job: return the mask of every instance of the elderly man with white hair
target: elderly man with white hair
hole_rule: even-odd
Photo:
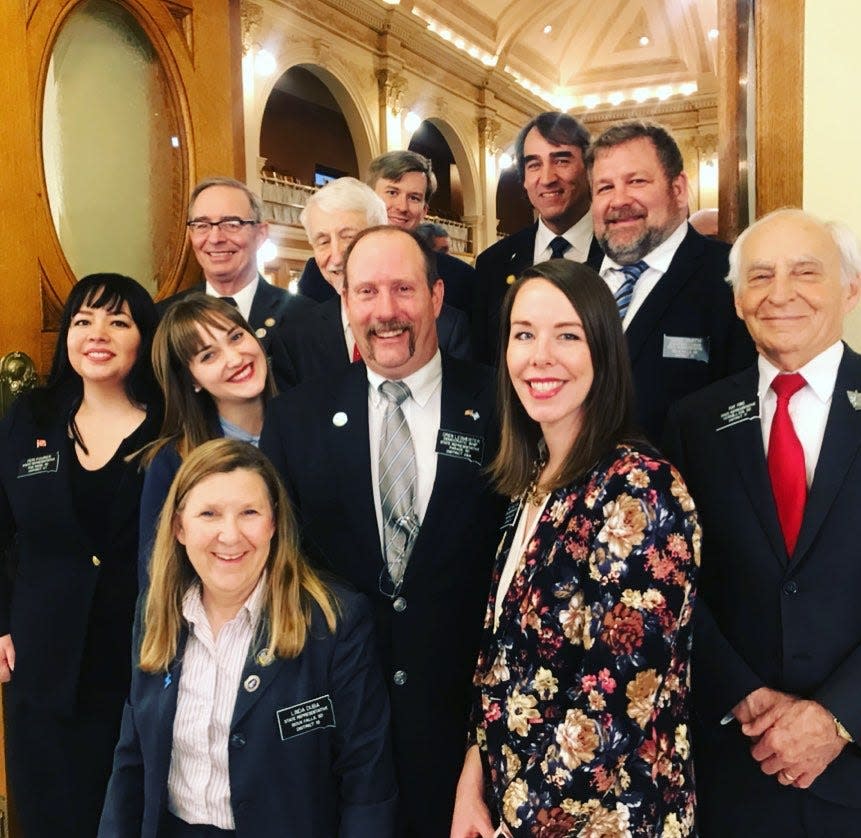
[[[328,183],[310,197],[299,218],[313,250],[315,266],[336,294],[320,302],[307,313],[301,326],[285,337],[286,350],[294,370],[297,382],[335,372],[362,358],[348,322],[342,296],[345,251],[357,234],[366,228],[389,223],[385,203],[369,186],[352,177],[343,177]],[[452,356],[469,360],[472,356],[469,321],[461,311],[444,304],[436,323],[441,352]]]
[[[858,836],[861,819],[861,673],[861,551],[855,525],[861,504],[861,357],[842,342],[844,317],[857,304],[861,284],[861,260],[856,236],[841,224],[823,222],[800,210],[785,209],[761,218],[738,238],[729,257],[735,307],[755,342],[759,358],[752,368],[718,382],[678,403],[668,418],[665,453],[679,467],[697,504],[703,529],[702,560],[693,645],[694,748],[701,836],[760,838],[795,836]]]

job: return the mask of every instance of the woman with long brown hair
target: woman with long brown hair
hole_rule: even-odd
[[[503,440],[491,469],[500,490],[513,498],[497,557],[474,684],[473,738],[458,786],[452,838],[551,835],[692,835],[695,802],[688,725],[690,623],[699,553],[699,527],[691,498],[675,469],[637,435],[633,427],[630,365],[615,300],[600,277],[587,266],[559,259],[528,268],[509,290],[504,306],[499,390]]]

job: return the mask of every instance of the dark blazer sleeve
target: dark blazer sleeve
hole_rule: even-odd
[[[119,739],[114,754],[114,762],[98,832],[98,838],[140,838],[144,813],[144,765],[133,707],[127,699],[124,709]]]
[[[693,614],[693,627],[692,676],[695,685],[694,696],[698,713],[706,724],[718,724],[744,697],[765,684],[726,638],[708,605],[707,594],[700,591]],[[662,451],[685,477],[692,469],[689,447],[684,430],[687,424],[681,416],[685,401],[671,408],[664,433]]]
[[[365,597],[353,597],[354,605],[341,619],[338,627],[331,669],[331,692],[333,701],[339,712],[335,756],[333,770],[339,781],[341,803],[339,838],[360,838],[393,835],[397,797],[389,733],[389,702],[375,648],[371,610]]]
[[[181,461],[178,453],[173,445],[169,444],[162,447],[150,464],[145,473],[141,497],[138,560],[138,577],[140,590],[145,590],[149,580],[149,562],[154,542],[159,515],[174,477],[179,468]]]

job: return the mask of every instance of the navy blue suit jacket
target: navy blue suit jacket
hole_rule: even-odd
[[[432,495],[405,574],[399,603],[379,590],[384,564],[374,506],[368,433],[368,383],[365,365],[358,362],[337,375],[302,384],[269,402],[260,445],[279,471],[295,504],[305,550],[318,562],[345,577],[372,599],[376,618],[376,635],[392,699],[393,737],[402,808],[400,824],[404,834],[437,838],[449,831],[455,787],[464,756],[471,684],[504,502],[491,491],[482,469],[494,455],[497,443],[493,375],[488,368],[443,357],[441,428],[471,438],[481,445],[480,462],[439,454]]]
[[[534,249],[538,226],[537,222],[530,226],[498,241],[486,249],[477,257],[472,310],[473,340],[476,357],[480,361],[493,364],[497,362],[500,327],[500,314],[503,300],[508,288],[524,269],[534,264]],[[603,253],[593,236],[586,263],[598,271],[603,257]]]
[[[339,295],[314,306],[297,326],[285,337],[284,346],[297,383],[323,375],[329,375],[344,369],[350,365],[341,318]],[[442,353],[469,361],[473,355],[468,321],[463,313],[443,303],[440,315],[437,319],[437,332],[439,345]]]
[[[124,467],[111,504],[98,523],[104,534],[103,549],[96,549],[88,522],[82,522],[76,510],[72,480],[73,445],[67,433],[72,401],[62,402],[47,427],[37,423],[30,405],[39,393],[21,395],[0,424],[0,549],[13,543],[16,566],[13,580],[0,571],[0,635],[11,633],[16,652],[16,669],[6,695],[63,714],[75,708],[93,604],[99,583],[110,585],[113,613],[124,628],[116,627],[115,656],[92,667],[112,674],[118,695],[127,688],[130,661],[124,650],[129,646],[137,589],[136,564],[139,502],[143,477],[136,460]],[[153,410],[134,436],[140,447],[156,436],[161,417]]]
[[[634,381],[638,424],[654,444],[660,443],[668,410],[679,399],[748,366],[755,359],[755,349],[743,322],[736,316],[731,289],[725,280],[728,269],[729,245],[702,236],[689,226],[687,234],[678,248],[666,272],[648,295],[625,330]],[[705,353],[691,353],[692,357],[685,357],[685,346],[705,346]]]
[[[314,605],[311,630],[302,653],[295,659],[277,659],[265,667],[257,661],[259,649],[251,649],[242,675],[228,739],[231,802],[238,838],[374,838],[393,835],[396,794],[390,749],[388,703],[373,643],[372,619],[365,598],[338,586],[334,589],[342,607],[335,634],[328,633],[322,613]],[[102,838],[156,838],[168,804],[167,786],[178,687],[182,677],[183,635],[177,656],[168,673],[147,674],[135,668],[99,832]],[[323,723],[297,735],[280,727],[278,712],[317,699],[318,705],[330,699],[332,712]],[[248,676],[258,676],[260,685],[251,691],[245,687]]]
[[[794,555],[787,556],[772,494],[759,419],[756,365],[679,402],[669,413],[664,451],[683,475],[698,508],[703,529],[702,559],[693,648],[693,691],[697,720],[694,748],[704,835],[731,834],[710,827],[710,820],[734,812],[739,834],[747,834],[743,800],[753,794],[764,804],[768,795],[799,794],[794,788],[785,793],[773,777],[763,777],[736,722],[722,726],[719,720],[752,690],[766,686],[819,701],[843,723],[858,742],[861,738],[861,614],[857,603],[861,585],[861,552],[854,526],[861,503],[861,412],[849,402],[848,391],[861,391],[861,357],[847,348],[840,364],[823,442]],[[812,785],[809,792],[843,806],[861,808],[861,748],[850,744]]]

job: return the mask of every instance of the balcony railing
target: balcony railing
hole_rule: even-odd
[[[261,175],[265,220],[274,223],[300,227],[299,215],[311,196],[318,188],[302,184],[286,176],[265,171]],[[458,255],[471,256],[473,252],[474,232],[470,226],[462,222],[435,216],[427,216],[426,220],[440,224],[448,231],[451,241],[451,252]]]

